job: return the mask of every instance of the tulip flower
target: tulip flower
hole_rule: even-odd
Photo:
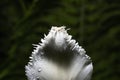
[[[79,43],[75,41],[77,40],[72,39],[72,36],[68,34],[66,28],[65,30],[65,26],[60,26],[62,27],[52,27],[50,31],[47,36],[45,34],[44,39],[41,39],[41,41],[38,45],[34,44],[35,49],[34,49],[30,58],[30,60],[26,66],[25,67],[26,77],[27,75],[28,80],[90,80],[92,75],[93,67],[91,59],[86,53],[84,49],[80,46],[77,44]]]

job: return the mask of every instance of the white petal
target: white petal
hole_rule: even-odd
[[[92,63],[89,56],[85,54],[85,50],[80,46],[78,44],[72,37],[70,34],[69,36],[66,29],[65,31],[65,26],[61,26],[63,27],[52,27],[48,35],[43,39],[41,39],[41,42],[43,43],[38,43],[41,45],[33,45],[36,46],[33,52],[32,53],[32,57],[30,57],[30,62],[28,62],[28,64],[25,69],[27,70],[25,71],[28,78],[28,80],[39,80],[37,79],[44,80],[90,80],[92,73],[93,68]]]

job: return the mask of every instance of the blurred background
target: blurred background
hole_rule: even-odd
[[[25,75],[25,70],[24,66],[26,65],[33,50],[33,48],[32,43],[36,44],[40,42],[40,39],[44,37],[44,34],[48,34],[49,29],[50,30],[51,26],[60,26],[64,25],[71,29],[71,30],[67,32],[72,35],[73,35],[74,40],[75,39],[80,43],[78,44],[84,47],[87,53],[92,59],[94,67],[93,76],[92,75],[92,80],[119,80],[120,78],[120,24],[120,0],[0,0],[0,80],[27,80],[27,77]]]

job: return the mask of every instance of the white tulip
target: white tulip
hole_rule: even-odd
[[[47,36],[46,35],[44,39],[41,39],[41,43],[38,44],[40,45],[33,45],[35,46],[35,50],[33,50],[32,55],[30,58],[30,62],[27,63],[29,64],[25,67],[26,71],[26,74],[28,78],[28,80],[90,80],[92,73],[93,68],[92,63],[92,62],[89,56],[85,54],[85,50],[80,46],[76,42],[72,37],[70,34],[69,36],[66,29],[65,31],[65,26],[61,26],[63,27],[52,27],[50,31]]]

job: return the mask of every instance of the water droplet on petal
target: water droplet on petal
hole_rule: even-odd
[[[39,67],[38,72],[41,72],[41,68],[40,69]]]

